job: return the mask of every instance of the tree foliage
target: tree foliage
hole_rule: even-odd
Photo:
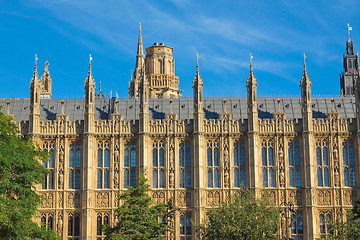
[[[354,205],[353,209],[346,214],[347,221],[342,221],[342,219],[338,219],[337,222],[334,222],[330,221],[330,235],[329,239],[360,239],[360,200],[358,200]]]
[[[122,203],[116,211],[118,223],[113,227],[105,227],[106,239],[135,239],[139,240],[146,239],[162,239],[164,234],[173,230],[169,226],[170,221],[173,219],[175,210],[174,209],[172,200],[169,200],[166,204],[162,203],[154,205],[153,206],[151,197],[148,196],[149,189],[149,185],[147,184],[147,180],[143,173],[141,174],[138,180],[138,184],[136,188],[129,187],[128,191],[120,194],[119,198]]]
[[[244,239],[248,240],[269,239],[277,239],[277,229],[279,222],[279,210],[270,204],[269,199],[268,201],[266,195],[260,198],[254,198],[250,191],[243,189],[238,195],[230,196],[228,202],[222,202],[219,207],[207,211],[206,215],[208,222],[196,226],[200,231],[202,238],[210,240],[215,239],[230,239],[239,240]]]
[[[48,160],[48,155],[42,152],[37,145],[36,147],[31,140],[25,140],[19,137],[17,127],[13,122],[13,118],[0,113],[0,233],[1,239],[56,239],[57,235],[52,231],[40,227],[31,220],[37,212],[37,206],[41,203],[41,198],[35,191],[35,185],[43,182],[43,175],[46,171],[39,161]]]

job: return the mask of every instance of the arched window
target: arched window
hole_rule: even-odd
[[[136,187],[136,147],[135,143],[126,142],[124,145],[124,188],[126,188],[130,185],[132,187]]]
[[[109,144],[106,140],[105,142],[101,141],[98,144],[98,152],[97,150],[98,156],[97,154],[98,162],[97,169],[98,173],[97,178],[97,188],[109,188],[110,186],[109,177],[110,157]]]
[[[49,230],[53,230],[53,215],[50,213],[45,213],[41,215],[41,227],[43,228],[47,228]]]
[[[191,158],[190,141],[181,141],[179,144],[179,175],[180,173],[179,180],[179,187],[182,188],[191,188]]]
[[[208,166],[207,164],[208,170],[208,187],[210,188],[214,187],[216,188],[220,187],[219,167],[219,149],[218,142],[217,140],[213,141],[209,140],[207,144],[207,160]]]
[[[303,239],[303,221],[302,212],[299,212],[291,214],[291,232],[292,238],[290,239]]]
[[[297,139],[289,141],[288,146],[289,167],[289,179],[290,187],[301,187],[301,180],[300,161],[300,156],[299,143]]]
[[[246,163],[245,156],[245,145],[243,141],[241,140],[236,140],[234,143],[233,155],[234,159],[234,187],[245,187],[246,185],[246,180],[245,161]]]
[[[330,235],[330,224],[332,219],[331,218],[331,214],[329,213],[322,213],[319,215],[319,219],[320,231],[321,237],[325,237],[326,238],[329,233]]]
[[[79,142],[71,142],[69,148],[69,189],[80,189],[81,187],[81,146]]]
[[[273,141],[271,140],[263,140],[262,145],[262,166],[263,168],[262,172],[263,182],[263,187],[275,187],[275,183],[274,178],[275,178],[274,173],[274,167],[273,148]]]
[[[187,213],[181,213],[180,216],[180,227],[179,231],[180,235],[180,239],[188,240],[188,239],[190,240],[192,235],[192,228],[191,217],[191,213],[189,212]]]
[[[42,189],[54,189],[54,163],[55,159],[54,148],[54,142],[49,142],[51,143],[45,142],[43,144],[43,150],[44,152],[48,152],[50,156],[49,155],[49,160],[43,162],[43,166],[49,170],[49,174],[48,175],[44,174],[44,181],[42,185]]]
[[[344,181],[344,186],[349,187],[354,187],[356,186],[355,175],[355,169],[354,150],[353,142],[351,139],[347,139],[343,141],[343,153]]]
[[[328,152],[327,143],[328,142],[324,141],[317,140],[316,144],[316,148],[317,168],[318,166],[317,171],[318,187],[328,187],[329,185],[329,176],[328,167],[329,163],[328,158]]]
[[[96,223],[97,223],[96,227],[96,231],[97,239],[104,239],[105,235],[102,230],[103,226],[109,224],[109,218],[107,214],[103,214],[99,213],[97,216],[97,220]]]
[[[165,164],[164,141],[162,140],[160,141],[154,141],[153,144],[153,188],[165,188]]]

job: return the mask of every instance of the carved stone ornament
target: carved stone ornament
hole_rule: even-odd
[[[62,236],[63,230],[63,217],[61,213],[58,214],[57,225],[57,233],[61,236]]]
[[[229,164],[230,160],[229,155],[229,139],[225,139],[224,142],[224,186],[225,188],[229,188],[229,182],[230,178],[229,175],[230,168]]]
[[[169,153],[169,188],[174,188],[175,186],[175,179],[174,175],[175,170],[174,165],[174,146],[173,141],[175,140],[170,140]]]

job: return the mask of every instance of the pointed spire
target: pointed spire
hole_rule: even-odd
[[[301,79],[301,85],[304,84],[306,85],[309,84],[311,85],[311,81],[308,75],[306,65],[307,67],[306,63],[306,59],[307,57],[305,53],[304,54],[304,58],[303,71],[303,75]]]
[[[35,82],[33,83],[38,83],[39,81],[39,79],[37,69],[37,62],[38,58],[36,53],[35,56],[35,61],[34,70],[33,77],[31,81],[32,83]]]
[[[86,84],[95,84],[95,83],[92,73],[92,67],[91,62],[92,64],[92,57],[90,53],[89,58],[89,65],[88,69],[89,68],[87,77],[85,83]]]
[[[247,87],[248,87],[252,84],[257,84],[257,81],[254,75],[253,70],[253,66],[252,62],[253,56],[250,52],[250,69],[249,76],[247,80]]]
[[[193,82],[193,86],[194,88],[195,84],[203,84],[202,79],[200,75],[199,66],[199,58],[200,58],[197,52],[197,61],[196,70],[196,74]]]
[[[348,38],[350,41],[350,34],[352,30],[352,26],[351,28],[349,23],[347,24],[348,30]]]
[[[139,30],[138,45],[137,52],[137,56],[144,56],[143,44],[142,39],[142,32],[141,23],[139,23]]]

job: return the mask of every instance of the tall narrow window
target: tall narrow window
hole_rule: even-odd
[[[330,232],[331,229],[330,228],[331,215],[330,213],[324,214],[325,213],[321,213],[319,216],[320,233],[322,238],[326,238],[326,237]]]
[[[344,182],[344,186],[351,187],[349,186],[354,187],[356,186],[355,173],[355,169],[354,150],[354,145],[352,139],[348,139],[343,141],[343,162]]]
[[[192,222],[191,217],[192,217],[190,212],[186,212],[188,213],[181,213],[180,216],[180,230],[179,228],[180,236],[180,240],[191,240],[192,232]]]
[[[44,152],[48,152],[50,156],[49,155],[49,160],[43,162],[43,166],[49,170],[49,172],[48,174],[44,174],[44,181],[42,185],[42,189],[54,189],[54,156],[55,158],[54,149],[54,142],[49,142],[51,143],[45,142],[43,144],[43,150]]]
[[[245,161],[246,163],[245,156],[245,145],[243,141],[237,140],[234,143],[233,155],[234,159],[234,187],[245,187],[246,185],[246,180]]]
[[[132,187],[136,187],[136,147],[135,143],[126,142],[124,146],[124,188],[126,188],[130,185]]]
[[[288,145],[289,165],[289,177],[290,187],[301,187],[301,180],[300,161],[300,154],[299,143],[297,139],[289,141]]]
[[[182,188],[191,188],[191,155],[190,142],[188,141],[181,141],[179,144],[179,187]]]
[[[41,226],[42,228],[46,228],[50,230],[51,230],[55,229],[52,227],[54,227],[53,220],[53,215],[49,213],[47,214],[45,213],[41,215]]]
[[[106,140],[105,142],[100,141],[98,144],[97,159],[97,188],[101,189],[104,188],[109,188],[109,184],[110,180],[109,181],[110,161],[110,157],[109,144]]]
[[[328,187],[329,185],[329,172],[328,168],[329,163],[328,158],[328,151],[327,142],[318,140],[316,143],[316,150],[317,168],[317,172],[318,186],[321,187]]]
[[[160,141],[154,141],[153,144],[153,148],[152,152],[153,158],[153,188],[164,188],[165,186],[165,166],[164,141],[162,140]]]
[[[273,144],[272,140],[263,140],[262,145],[262,169],[263,167],[262,173],[263,183],[263,187],[273,187],[275,186],[274,179],[274,168],[273,149]]]
[[[303,239],[303,216],[301,212],[298,212],[291,215],[291,233],[293,238],[291,239]]]
[[[68,219],[68,237],[75,237],[80,236],[80,216],[79,214],[75,214],[75,216],[72,215],[74,214],[69,214]],[[68,238],[71,239],[78,239],[76,238]]]
[[[108,225],[109,223],[109,218],[108,214],[103,214],[99,213],[97,216],[96,226],[96,230],[97,240],[100,240],[105,238],[105,235],[102,229],[104,225]]]
[[[71,142],[70,146],[69,147],[69,189],[80,189],[81,185],[81,146],[79,142]]]
[[[212,187],[218,188],[220,187],[219,158],[219,150],[218,141],[213,141],[209,140],[207,144],[207,154],[208,182],[208,187],[210,188],[214,188]]]

